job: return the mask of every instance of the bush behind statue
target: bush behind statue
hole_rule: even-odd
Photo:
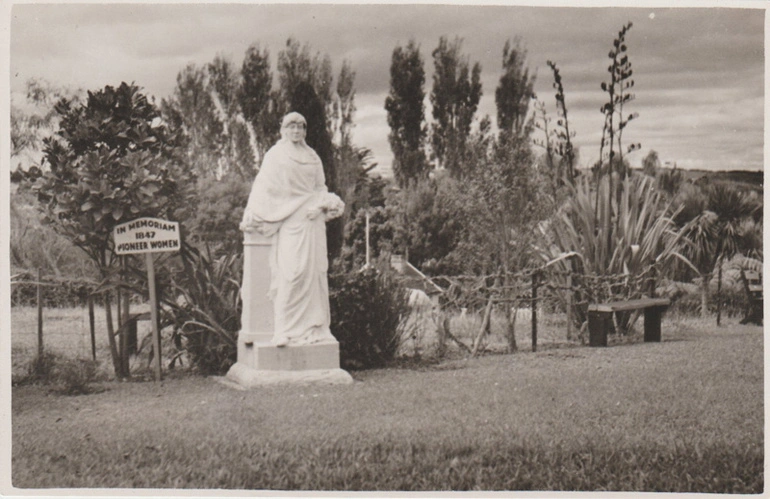
[[[394,358],[401,340],[401,319],[407,314],[408,300],[408,292],[390,270],[369,267],[362,270],[332,274],[329,278],[331,317],[331,331],[340,343],[340,362],[343,369],[363,369],[381,367]]]

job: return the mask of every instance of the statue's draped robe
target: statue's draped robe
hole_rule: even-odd
[[[328,265],[325,220],[322,213],[311,220],[307,212],[327,190],[322,164],[316,153],[304,143],[299,149],[289,142],[283,139],[266,153],[260,170],[254,182],[244,214],[243,225],[253,227],[272,239],[269,264],[271,272],[270,295],[274,305],[275,323],[274,342],[288,341],[289,346],[335,341],[329,329],[330,317],[327,273]]]

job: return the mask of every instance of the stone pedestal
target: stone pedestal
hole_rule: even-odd
[[[273,304],[268,297],[270,279],[269,258],[271,240],[255,232],[244,232],[244,277],[241,290],[243,305],[241,330],[238,337],[237,352],[237,362],[228,372],[226,379],[244,388],[280,383],[300,383],[315,382],[339,384],[352,382],[352,376],[339,367],[339,346],[336,341],[311,345],[276,347],[271,344],[274,328]]]

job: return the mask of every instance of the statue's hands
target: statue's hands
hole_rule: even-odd
[[[311,220],[315,220],[322,212],[321,208],[315,207],[310,209],[307,212],[307,218]]]
[[[262,220],[249,214],[250,215],[245,215],[243,220],[239,225],[239,229],[243,232],[248,233],[252,233],[256,232],[269,238],[277,232],[281,225],[280,223],[273,223]]]

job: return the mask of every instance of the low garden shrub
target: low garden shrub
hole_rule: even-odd
[[[92,393],[94,389],[92,384],[97,378],[97,363],[91,359],[69,358],[55,352],[45,352],[40,356],[36,356],[28,363],[26,376],[14,380],[14,384],[20,385],[25,384],[37,384],[50,385],[56,393],[67,395],[76,395]]]
[[[49,383],[53,378],[55,369],[61,358],[58,354],[46,351],[40,355],[36,355],[29,363],[27,367],[27,376],[20,381],[23,383]]]
[[[340,357],[341,367],[345,369],[361,369],[381,367],[394,358],[400,344],[401,332],[399,325],[407,311],[408,301],[407,291],[390,270],[369,267],[364,270],[332,274],[329,278],[331,317],[331,331],[340,343]]]
[[[68,395],[78,395],[90,393],[94,391],[92,382],[96,380],[97,368],[97,363],[89,359],[67,359],[59,363],[56,369],[55,382],[57,386],[56,390],[61,394]]]

